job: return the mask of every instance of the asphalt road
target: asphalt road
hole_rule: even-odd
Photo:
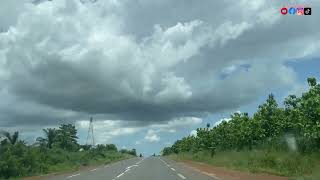
[[[110,165],[103,166],[85,171],[76,172],[72,174],[56,176],[51,178],[52,179],[88,180],[185,180],[218,180],[213,178],[206,175],[200,173],[192,169],[182,165],[176,163],[176,162],[166,159],[162,157],[150,157],[148,158],[135,158],[118,162]]]

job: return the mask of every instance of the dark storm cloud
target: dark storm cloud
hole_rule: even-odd
[[[138,125],[167,121],[178,117],[191,116],[203,116],[207,114],[234,109],[251,102],[263,94],[269,93],[274,88],[293,87],[295,79],[295,72],[284,65],[286,59],[308,56],[316,56],[319,49],[319,34],[314,27],[301,32],[296,26],[296,22],[305,27],[315,25],[316,15],[306,19],[281,17],[278,11],[278,4],[264,0],[223,2],[209,1],[149,1],[145,0],[135,1],[98,1],[94,3],[80,3],[76,1],[58,0],[23,6],[24,10],[16,14],[17,20],[11,20],[12,28],[7,32],[0,34],[0,81],[3,85],[1,96],[3,100],[0,104],[0,126],[26,125],[39,124],[47,125],[56,124],[63,119],[71,121],[94,115],[102,119],[125,120]]]

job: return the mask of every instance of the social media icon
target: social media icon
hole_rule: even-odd
[[[297,15],[304,15],[304,8],[297,8],[296,11]]]
[[[285,8],[281,8],[281,12],[280,10],[281,14],[286,15],[288,13],[288,9],[284,7]]]
[[[308,7],[305,7],[304,10],[304,15],[311,15],[312,13],[312,9]]]
[[[296,8],[292,7],[289,9],[289,14],[294,15],[296,12]]]

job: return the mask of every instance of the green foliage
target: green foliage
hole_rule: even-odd
[[[22,177],[65,170],[74,170],[81,166],[86,166],[92,164],[105,164],[137,155],[135,149],[131,150],[126,150],[126,152],[121,153],[117,151],[117,147],[113,144],[102,145],[100,144],[95,147],[84,145],[78,145],[77,140],[77,131],[73,125],[69,124],[63,124],[57,129],[43,129],[44,137],[37,137],[37,143],[31,146],[26,145],[23,141],[19,141],[19,133],[15,132],[12,136],[10,133],[6,132],[1,133],[5,139],[0,143],[0,179],[4,179]]]
[[[3,131],[5,132],[1,132],[2,136],[5,138],[4,142],[1,143],[10,143],[11,145],[15,145],[18,141],[19,136],[19,132],[14,132],[12,136],[9,132]]]
[[[231,120],[227,122],[225,121],[214,127],[210,128],[209,124],[204,128],[197,129],[197,137],[191,136],[185,137],[177,141],[170,147],[163,148],[162,154],[165,155],[187,153],[191,152],[195,154],[202,152],[207,152],[209,156],[214,157],[217,152],[234,151],[261,150],[266,151],[293,152],[303,154],[318,153],[320,148],[320,87],[315,78],[308,78],[309,90],[299,97],[295,95],[291,95],[284,99],[284,108],[278,106],[273,94],[270,94],[266,102],[259,106],[253,117],[249,117],[247,113],[236,113],[231,116]],[[265,160],[261,159],[262,164],[267,166],[263,168],[275,168],[279,163],[274,156],[266,156]],[[283,163],[284,168],[291,166],[298,166],[293,168],[299,168],[299,164],[304,162],[296,159],[293,164],[288,157],[287,164]],[[290,170],[285,171],[292,172]]]
[[[129,150],[125,149],[121,149],[120,152],[124,154],[129,154],[133,156],[137,156],[136,149]]]
[[[111,151],[117,151],[117,147],[113,144],[106,144],[106,150]]]
[[[176,160],[190,160],[195,161],[202,162],[216,166],[257,173],[267,173],[279,175],[284,176],[289,176],[302,179],[305,179],[305,177],[310,177],[310,179],[316,179],[316,173],[318,173],[320,169],[320,158],[318,153],[302,154],[295,152],[290,152],[271,150],[243,150],[241,151],[230,151],[218,152],[216,156],[212,158],[210,156],[210,152],[206,151],[201,151],[194,153],[187,152],[176,154],[171,154],[169,157]]]
[[[56,140],[56,139],[58,132],[55,128],[46,128],[48,129],[43,129],[43,130],[45,137],[46,138],[40,137],[38,137],[37,140],[41,145],[42,146],[44,146],[50,149],[52,148],[53,144]]]
[[[19,142],[13,145],[11,144],[1,145],[0,148],[1,152],[0,161],[0,177],[8,178],[11,177],[26,175],[30,175],[39,170],[46,171],[46,167],[42,165],[44,164],[38,162],[41,158],[39,149],[32,148],[27,146],[23,143]]]
[[[79,149],[79,146],[77,142],[78,137],[77,136],[77,131],[74,125],[70,124],[62,124],[57,131],[56,140],[56,144],[61,148],[70,151],[74,151]]]
[[[173,152],[172,148],[168,147],[165,147],[162,151],[162,155],[166,156],[172,154]]]

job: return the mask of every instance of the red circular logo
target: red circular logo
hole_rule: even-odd
[[[281,14],[286,15],[288,13],[288,9],[284,7],[285,8],[281,8]]]

